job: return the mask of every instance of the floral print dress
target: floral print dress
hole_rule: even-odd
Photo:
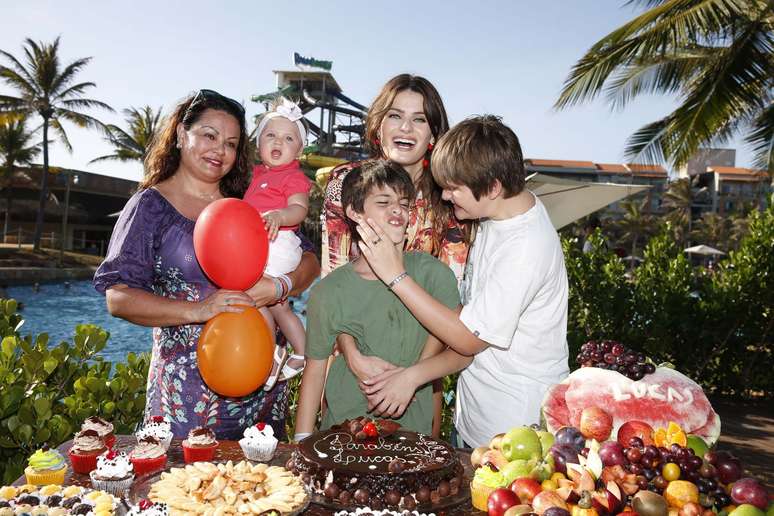
[[[196,348],[202,325],[189,324],[154,328],[151,360],[147,385],[146,404],[144,418],[146,422],[156,415],[164,416],[170,423],[174,437],[185,438],[189,430],[197,426],[210,426],[219,439],[240,439],[243,429],[260,421],[271,425],[279,439],[285,436],[285,418],[287,407],[287,383],[281,382],[269,393],[261,389],[250,395],[239,398],[223,397],[210,390],[201,378],[197,364]],[[106,257],[94,276],[94,288],[103,293],[112,286],[122,284],[168,298],[197,302],[206,298],[217,289],[207,278],[196,260],[193,245],[194,221],[183,216],[156,189],[150,188],[136,193],[126,204],[115,226]]]
[[[428,201],[418,192],[414,203],[410,206],[406,251],[419,251],[431,254],[450,267],[457,278],[458,286],[462,282],[468,247],[463,238],[463,233],[458,221],[452,217],[446,234],[437,253],[433,253],[433,220]],[[323,276],[358,256],[358,249],[353,243],[341,203],[341,187],[343,180],[356,163],[352,163],[336,168],[331,172],[326,189],[323,207],[322,264],[322,272]]]

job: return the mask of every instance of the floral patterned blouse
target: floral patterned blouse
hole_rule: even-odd
[[[326,189],[323,207],[322,264],[322,275],[325,275],[358,256],[357,246],[353,245],[351,236],[341,204],[341,187],[344,178],[356,164],[346,164],[331,171]],[[407,229],[407,251],[419,251],[432,254],[452,269],[459,285],[461,283],[468,251],[468,247],[463,238],[462,230],[457,220],[452,217],[448,230],[441,243],[440,250],[437,254],[433,253],[433,215],[429,208],[429,201],[419,194],[409,209],[409,221]]]
[[[185,438],[189,430],[197,426],[210,426],[219,439],[240,439],[243,429],[259,421],[271,424],[278,438],[285,436],[285,418],[287,407],[287,391],[285,382],[278,383],[273,390],[266,392],[261,389],[250,395],[239,398],[222,397],[208,388],[198,372],[196,349],[202,325],[189,324],[154,328],[144,418],[146,422],[156,415],[164,416],[170,422],[174,437]],[[136,193],[126,204],[115,226],[106,257],[94,276],[94,288],[103,293],[113,285],[122,284],[168,298],[198,302],[206,298],[218,288],[207,279],[196,260],[193,245],[194,221],[183,216],[156,189],[150,188]],[[312,245],[306,240],[302,247],[308,251]]]

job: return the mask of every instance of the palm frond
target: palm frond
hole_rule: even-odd
[[[68,110],[77,109],[92,109],[97,108],[106,110],[110,112],[114,112],[114,109],[109,105],[103,102],[92,99],[76,98],[75,99],[61,100],[60,105]]]
[[[666,149],[668,146],[668,127],[672,120],[668,117],[648,124],[639,129],[627,139],[624,153],[626,160],[632,163],[649,164],[656,164],[666,162]]]
[[[0,49],[0,55],[12,62],[13,69],[2,66],[0,66],[0,76],[7,70],[14,73],[17,77],[18,85],[25,89],[28,89],[30,93],[35,94],[40,92],[35,88],[37,86],[30,72],[11,54]]]
[[[67,65],[62,71],[58,73],[52,84],[52,91],[59,91],[66,87],[75,78],[76,74],[82,70],[91,60],[90,56],[85,58],[81,58]],[[97,86],[93,83],[83,83],[85,84],[89,84],[93,86]]]
[[[51,127],[58,135],[61,142],[68,151],[72,154],[73,148],[67,135],[66,131],[58,119],[52,118],[49,123]]]
[[[759,113],[759,114],[752,123],[751,130],[745,138],[745,142],[750,145],[754,153],[753,163],[753,167],[767,171],[771,177],[774,172],[774,101]]]

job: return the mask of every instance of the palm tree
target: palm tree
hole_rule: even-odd
[[[627,158],[638,162],[672,162],[676,168],[684,165],[700,147],[712,143],[722,143],[742,132],[756,153],[756,166],[774,171],[774,11],[770,0],[631,0],[630,3],[643,5],[647,10],[600,40],[576,63],[566,80],[554,108],[561,109],[593,99],[603,92],[611,108],[623,108],[638,95],[657,93],[676,95],[681,103],[672,113],[641,128],[629,138],[625,151]]]
[[[726,217],[710,212],[705,212],[698,222],[697,226],[692,232],[692,236],[701,243],[724,250],[728,250],[731,233],[731,221]]]
[[[0,49],[0,55],[10,62],[9,66],[0,65],[0,78],[17,91],[20,96],[0,95],[0,112],[19,116],[37,114],[42,118],[43,148],[43,166],[39,206],[37,214],[33,243],[34,250],[40,249],[40,239],[42,232],[44,212],[48,194],[49,155],[49,129],[55,130],[63,144],[70,152],[72,148],[63,125],[64,120],[81,127],[104,129],[104,125],[97,119],[80,111],[81,109],[100,108],[113,111],[111,107],[102,102],[83,97],[84,91],[95,86],[94,82],[84,82],[73,84],[78,73],[90,62],[91,58],[80,58],[62,67],[59,58],[59,37],[52,44],[39,43],[27,38],[23,46],[26,63],[20,61],[8,52]]]
[[[34,137],[34,131],[27,131],[26,120],[22,118],[14,120],[0,120],[0,156],[4,165],[0,172],[0,191],[6,188],[6,207],[3,231],[3,237],[7,234],[10,221],[11,200],[11,190],[10,186],[15,166],[30,165],[34,159],[41,151],[40,144],[32,141]]]
[[[155,112],[152,107],[146,105],[139,110],[133,107],[123,110],[128,127],[126,131],[115,125],[107,125],[108,134],[104,139],[116,148],[113,154],[98,157],[90,161],[90,163],[111,160],[126,162],[133,161],[143,161],[147,151],[158,127],[161,117],[161,107]]]
[[[636,257],[639,240],[645,238],[652,233],[654,224],[653,217],[645,211],[648,203],[648,198],[646,197],[641,200],[622,201],[620,204],[624,211],[623,217],[613,222],[614,227],[620,236],[621,243],[631,243],[631,256]]]
[[[663,196],[663,206],[668,209],[668,218],[673,224],[676,239],[684,246],[686,235],[691,233],[692,227],[692,221],[691,210],[693,203],[693,190],[690,178],[684,178],[670,183]]]

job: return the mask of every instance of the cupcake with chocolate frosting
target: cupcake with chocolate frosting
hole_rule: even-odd
[[[113,432],[114,430],[113,424],[97,416],[91,416],[82,423],[81,430],[95,430],[104,441],[107,447],[111,449],[115,442],[116,438]]]
[[[96,468],[97,461],[97,457],[107,450],[105,443],[96,430],[83,430],[75,434],[73,444],[68,453],[74,472],[83,474],[87,474]]]
[[[211,461],[215,454],[218,444],[213,431],[206,427],[197,427],[189,431],[188,438],[182,442],[184,454],[184,461],[188,463],[200,461]]]
[[[112,450],[108,450],[107,452],[97,457],[97,466],[95,470],[91,471],[90,476],[94,489],[101,490],[120,497],[124,495],[126,491],[131,485],[135,477],[133,466],[128,457],[125,453]]]
[[[128,456],[134,468],[135,475],[139,475],[149,473],[163,469],[166,464],[167,460],[166,450],[155,437],[149,436],[140,439],[137,445]]]

